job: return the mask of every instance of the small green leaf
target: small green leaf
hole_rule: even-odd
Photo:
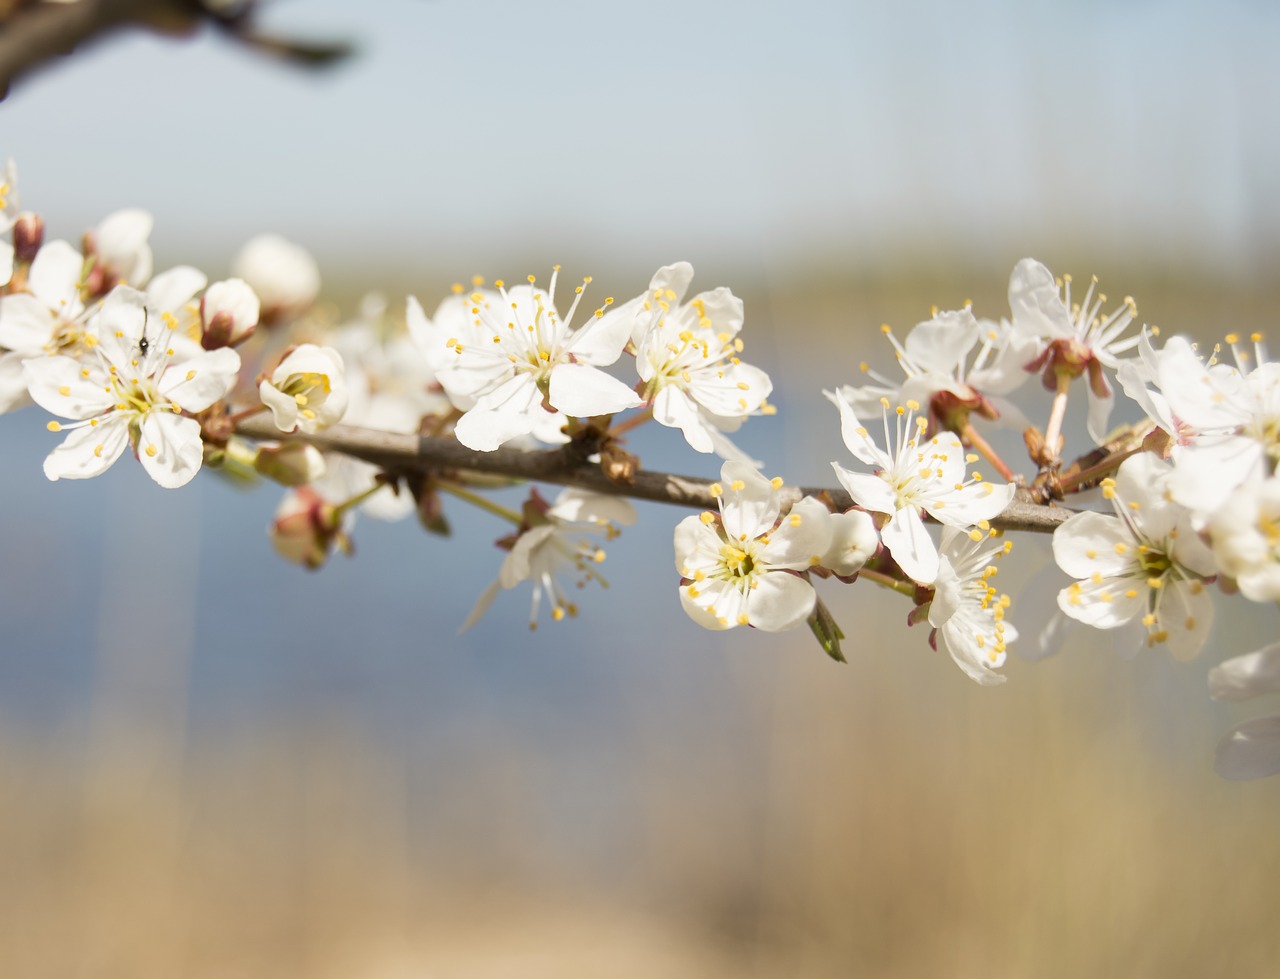
[[[834,660],[841,663],[847,663],[840,647],[840,640],[844,638],[844,634],[821,599],[819,598],[808,620],[808,624],[813,634],[826,654]]]

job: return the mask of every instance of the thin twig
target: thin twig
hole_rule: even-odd
[[[258,416],[242,420],[236,427],[238,434],[255,439],[307,441],[319,449],[349,455],[393,472],[418,472],[432,470],[494,474],[586,489],[597,492],[700,509],[716,508],[711,479],[642,470],[636,472],[634,481],[624,485],[607,479],[599,467],[560,449],[529,451],[505,448],[486,453],[470,449],[453,439],[390,433],[347,426],[335,426],[317,435],[281,434],[268,417]],[[1036,505],[1019,496],[990,525],[1003,530],[1049,533],[1075,511],[1060,507]],[[849,509],[854,503],[844,488],[786,487],[782,490],[784,507],[806,495],[825,496],[839,511]]]

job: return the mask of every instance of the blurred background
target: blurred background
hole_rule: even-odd
[[[1209,650],[1188,666],[1151,651],[1121,656],[1101,634],[1079,635],[1048,661],[1009,660],[1005,687],[979,689],[904,622],[908,608],[866,586],[820,588],[847,633],[848,667],[830,663],[806,634],[703,633],[679,612],[669,532],[682,513],[652,504],[610,549],[609,589],[583,593],[578,620],[527,629],[527,590],[504,593],[474,630],[455,631],[500,564],[495,520],[451,506],[452,540],[362,519],[355,554],[310,575],[277,559],[263,532],[279,499],[268,486],[246,492],[209,477],[169,494],[128,463],[89,483],[46,482],[39,465],[53,444],[37,412],[0,417],[0,759],[0,976],[408,979],[425,976],[1268,976],[1280,951],[1276,783],[1227,783],[1212,774],[1213,743],[1243,712],[1208,701],[1206,668],[1275,636],[1275,611],[1223,601]],[[17,85],[0,107],[0,152],[18,161],[21,200],[70,240],[118,206],[154,212],[157,269],[190,261],[219,278],[239,245],[259,231],[283,232],[317,254],[333,308],[351,313],[369,288],[398,308],[409,291],[431,310],[454,280],[539,273],[594,274],[596,295],[634,296],[659,264],[692,260],[702,288],[725,284],[747,300],[746,358],[771,370],[780,412],[745,427],[740,442],[790,482],[831,483],[829,460],[847,458],[822,388],[853,381],[859,360],[892,367],[880,323],[904,333],[935,304],[1000,317],[1011,266],[1026,254],[1137,300],[1143,321],[1206,339],[1269,327],[1280,291],[1273,273],[1280,253],[1280,9],[1260,2],[860,2],[591,4],[388,0],[375,6],[315,0],[267,4],[265,22],[283,35],[355,40],[358,58],[325,74],[302,74],[205,33],[183,40],[122,33]],[[1062,581],[1044,575],[1047,542],[1019,539],[1001,577],[1026,636]],[[719,465],[645,430],[632,443],[648,466],[710,476]],[[1067,436],[1085,446],[1078,403]],[[1030,384],[1022,405],[1044,420]]]

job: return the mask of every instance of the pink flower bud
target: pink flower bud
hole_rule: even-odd
[[[13,227],[13,243],[16,261],[28,264],[33,261],[43,242],[44,236],[44,220],[38,215],[28,212],[18,216]]]
[[[344,520],[338,509],[309,487],[305,486],[287,492],[269,529],[269,535],[278,553],[285,559],[314,570],[322,566],[335,546],[350,554],[352,545],[343,528]]]

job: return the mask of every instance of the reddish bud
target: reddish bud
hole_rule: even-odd
[[[13,227],[13,244],[16,261],[27,264],[32,262],[43,243],[44,235],[44,220],[38,215],[28,212],[19,215]]]

